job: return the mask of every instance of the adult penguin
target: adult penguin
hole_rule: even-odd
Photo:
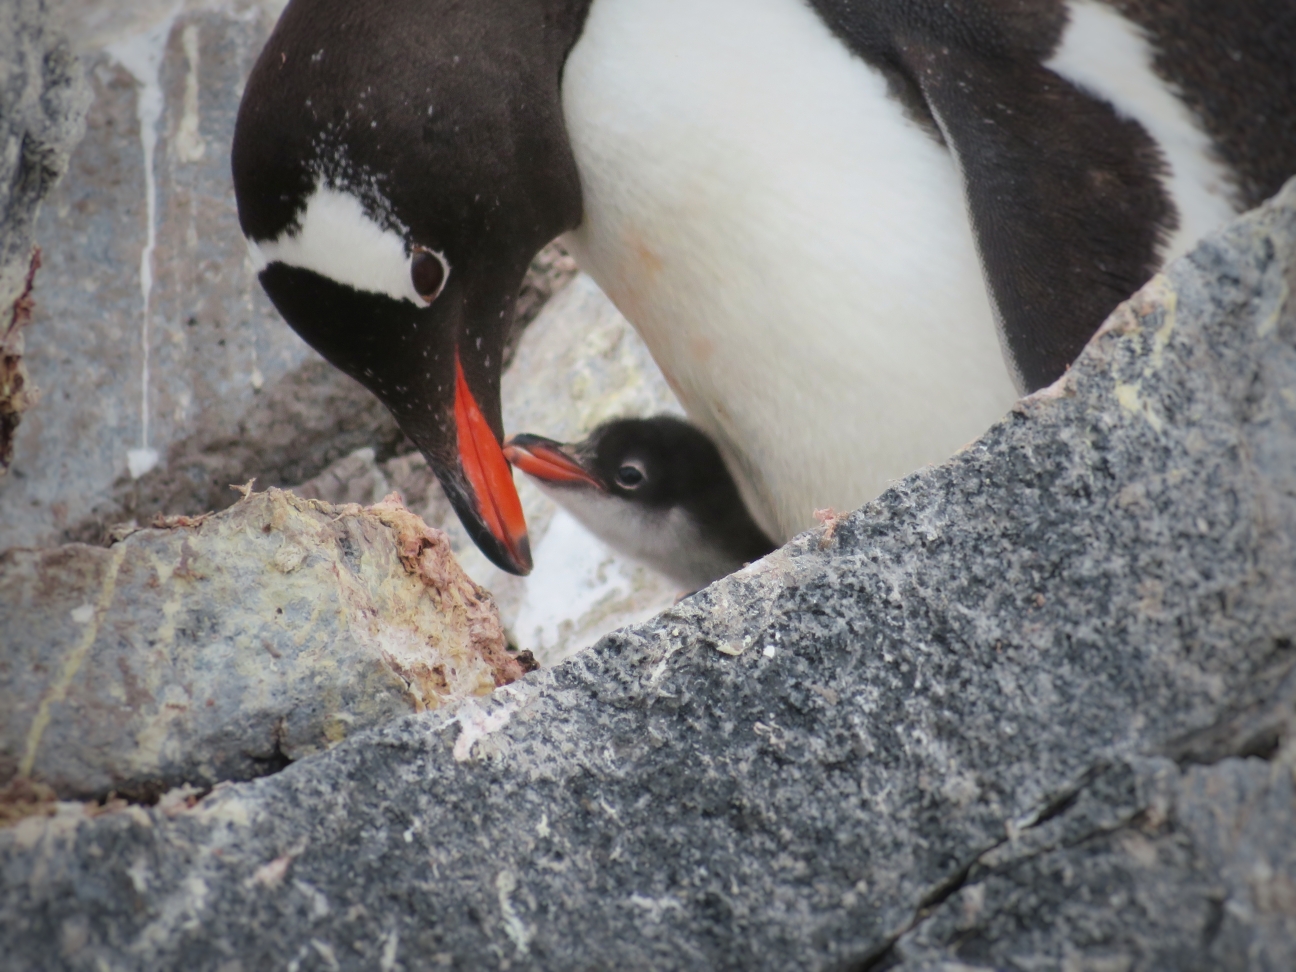
[[[912,469],[945,456],[999,418],[1016,396],[1056,380],[1110,310],[1203,233],[1273,193],[1296,166],[1296,10],[1289,1],[1082,0],[291,0],[249,79],[236,130],[232,162],[241,223],[266,290],[287,321],[324,356],[374,391],[428,458],[470,533],[497,565],[521,574],[531,566],[524,521],[501,449],[499,384],[501,347],[528,260],[562,233],[576,256],[640,332],[691,418],[716,441],[757,523],[778,541],[809,525],[815,507],[854,508]]]

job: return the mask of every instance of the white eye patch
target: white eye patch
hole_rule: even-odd
[[[299,220],[299,228],[271,241],[248,240],[249,254],[258,273],[273,261],[310,271],[357,290],[380,294],[423,307],[429,303],[416,290],[411,274],[411,255],[400,235],[381,226],[368,215],[359,199],[347,192],[320,184],[313,191]],[[436,254],[448,276],[449,268],[440,254]]]

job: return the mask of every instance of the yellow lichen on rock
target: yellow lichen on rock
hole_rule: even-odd
[[[397,716],[488,692],[525,674],[530,660],[509,653],[494,604],[459,568],[445,539],[392,497],[372,507],[334,506],[273,489],[249,495],[221,514],[200,518],[172,518],[105,549],[78,544],[45,551],[12,550],[0,557],[0,623],[14,661],[0,676],[0,786],[16,776],[46,782],[64,797],[121,792],[148,795],[170,785],[253,777]]]

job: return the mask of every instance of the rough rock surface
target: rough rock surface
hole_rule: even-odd
[[[60,796],[155,795],[171,786],[253,778],[395,717],[488,692],[521,676],[526,669],[507,651],[495,606],[459,569],[444,538],[396,502],[337,508],[273,490],[248,496],[220,515],[174,520],[133,533],[109,549],[76,544],[48,550],[12,550],[0,556],[0,631],[5,632],[0,664],[0,787],[17,774],[48,786]]]
[[[28,271],[21,290],[15,297],[0,304],[0,362],[0,477],[7,473],[13,457],[13,444],[15,435],[24,413],[39,401],[39,390],[31,381],[25,362],[25,331],[31,320],[34,301],[32,294],[36,274],[40,267],[40,249],[33,249],[28,259]]]
[[[45,4],[39,0],[14,0],[0,9],[0,477],[6,473],[12,460],[14,437],[23,414],[38,398],[25,363],[25,330],[31,319],[33,283],[40,257],[32,251],[33,229],[41,204],[68,166],[69,153],[81,135],[87,98],[85,85],[66,40],[48,26]]]
[[[262,415],[263,401],[311,357],[258,290],[238,228],[229,176],[228,147],[243,80],[274,19],[256,0],[235,0],[218,5],[151,9],[78,51],[93,98],[66,176],[51,195],[34,230],[44,258],[28,340],[28,369],[44,393],[43,407],[30,413],[17,437],[13,470],[0,487],[0,548],[51,544],[67,539],[102,539],[102,522],[163,512],[195,514],[213,508],[207,497],[228,504],[228,484],[252,478],[218,461],[227,448],[247,441],[247,427]],[[318,443],[321,420],[305,424],[297,453],[328,450]],[[367,431],[320,464],[370,442]],[[70,28],[83,11],[66,9]],[[354,417],[366,399],[360,398],[348,414]]]
[[[21,288],[27,270],[34,226],[41,204],[68,167],[69,155],[82,134],[89,93],[66,40],[47,24],[46,4],[40,0],[12,0],[0,10],[0,303],[10,304]]]
[[[1155,758],[1123,759],[1097,770],[1056,815],[979,857],[957,891],[899,943],[894,952],[898,967],[910,970],[981,970],[1051,968],[1089,972],[1136,969],[1284,971],[1296,966],[1296,769],[1289,747],[1278,760],[1228,758],[1206,766]],[[1285,693],[1288,739],[1294,726],[1290,717],[1296,695]]]
[[[407,717],[263,779],[221,787],[192,808],[128,809],[91,818],[76,804],[0,832],[0,937],[11,968],[528,968],[1290,969],[1293,950],[1293,677],[1296,649],[1296,185],[1204,244],[1119,309],[1062,382],[1028,399],[966,451],[641,626],[454,712]]]

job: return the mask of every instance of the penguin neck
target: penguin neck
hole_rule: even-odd
[[[742,567],[743,561],[714,536],[710,536],[690,513],[680,506],[652,507],[623,498],[604,494],[592,489],[555,487],[537,480],[537,486],[592,533],[615,550],[652,568],[691,592]]]
[[[584,196],[584,223],[568,237],[577,257],[639,331],[691,418],[716,440],[755,519],[771,537],[782,540],[811,525],[815,508],[854,509],[912,470],[948,456],[1003,414],[1016,397],[983,281],[954,160],[891,96],[883,76],[847,50],[801,0],[596,0],[564,72],[563,107]]]

